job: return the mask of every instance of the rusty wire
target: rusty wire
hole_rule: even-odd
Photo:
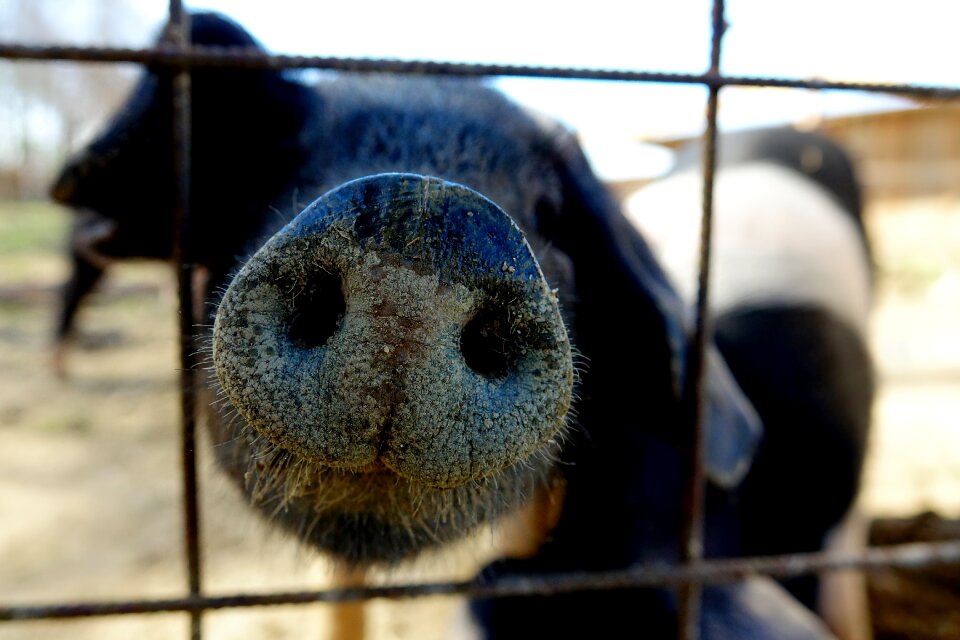
[[[375,598],[404,599],[443,595],[459,595],[471,597],[491,597],[558,594],[579,591],[646,587],[671,587],[694,581],[704,584],[724,583],[760,575],[787,577],[832,570],[853,569],[865,571],[889,568],[920,569],[960,562],[960,541],[934,543],[913,543],[867,549],[861,553],[841,555],[824,553],[794,554],[777,556],[706,560],[686,565],[637,566],[625,570],[510,577],[487,583],[475,581],[396,585],[310,591],[155,599],[44,605],[0,606],[0,621],[80,618],[129,614],[188,612],[228,608],[316,603],[340,603],[367,600]]]
[[[441,595],[488,597],[559,594],[574,591],[644,587],[676,587],[680,589],[679,637],[692,640],[698,637],[701,585],[739,580],[756,575],[787,576],[841,569],[871,570],[891,567],[919,569],[960,562],[960,542],[917,543],[867,549],[860,553],[842,556],[818,553],[703,561],[703,476],[702,370],[711,325],[707,314],[713,186],[716,153],[717,115],[720,88],[732,86],[880,92],[924,99],[960,99],[959,86],[873,83],[728,75],[721,74],[719,65],[725,27],[723,0],[714,0],[710,68],[703,74],[627,70],[307,56],[271,55],[258,50],[192,46],[189,41],[189,17],[180,0],[169,0],[169,24],[173,38],[153,48],[125,48],[46,46],[0,43],[0,58],[11,60],[122,63],[167,66],[174,69],[174,119],[172,133],[177,183],[175,210],[178,230],[175,251],[178,279],[181,346],[181,439],[183,459],[184,532],[188,595],[182,598],[8,606],[0,606],[0,622],[156,613],[188,612],[191,619],[191,638],[200,640],[203,611],[227,608],[316,603],[344,603],[379,598],[399,599]],[[254,69],[322,69],[338,71],[480,77],[500,76],[702,85],[709,89],[703,148],[703,217],[696,317],[687,362],[686,416],[692,434],[680,565],[644,566],[615,571],[502,578],[495,582],[466,581],[259,594],[203,596],[195,445],[196,411],[192,305],[193,256],[190,251],[190,71],[196,67],[226,67]]]
[[[196,67],[229,67],[253,69],[323,69],[331,71],[481,77],[493,76],[705,85],[709,87],[735,86],[878,92],[930,99],[960,99],[960,86],[864,82],[737,75],[726,75],[714,72],[700,73],[668,73],[655,71],[446,62],[441,61],[311,56],[271,55],[255,49],[191,46],[189,50],[180,51],[168,45],[142,49],[97,47],[47,46],[0,43],[0,58],[36,61],[64,61],[94,63],[132,63],[163,66]]]
[[[699,241],[699,261],[693,333],[686,354],[686,379],[683,399],[685,422],[691,434],[690,447],[686,467],[686,485],[683,498],[684,516],[681,530],[680,559],[688,567],[703,559],[704,543],[704,521],[706,486],[704,452],[706,445],[705,404],[705,355],[711,332],[710,314],[708,309],[713,221],[713,193],[716,156],[717,116],[720,86],[709,86],[705,130],[702,140],[703,155],[702,166],[703,177],[701,233]],[[678,591],[678,635],[681,640],[694,640],[699,637],[702,584],[695,579],[680,583]],[[723,37],[726,29],[724,13],[724,0],[714,0],[713,4],[710,61],[708,75],[719,75]]]
[[[196,449],[196,383],[197,352],[194,337],[196,320],[193,316],[193,274],[195,257],[191,240],[190,196],[191,150],[191,69],[186,66],[179,66],[173,78],[173,99],[171,141],[173,148],[173,171],[176,187],[174,202],[175,227],[173,260],[177,268],[178,291],[181,422],[181,463],[183,502],[183,529],[188,593],[190,598],[199,598],[202,592],[199,497]],[[170,0],[168,31],[171,41],[180,51],[190,51],[190,14],[184,10],[181,0]],[[190,636],[192,640],[202,640],[202,610],[190,609]]]

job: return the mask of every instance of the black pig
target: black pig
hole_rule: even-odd
[[[103,279],[113,261],[130,258],[148,258],[170,260],[170,241],[150,242],[131,242],[129,238],[117,235],[118,226],[110,219],[91,209],[82,209],[74,212],[67,244],[70,274],[60,293],[60,304],[57,314],[54,335],[53,367],[56,374],[62,377],[66,375],[66,358],[70,344],[76,330],[76,317],[84,300]]]
[[[310,88],[273,71],[195,68],[192,78],[192,241],[184,250],[215,313],[211,319],[209,384],[217,396],[206,416],[219,461],[258,508],[306,542],[351,566],[393,565],[517,512],[545,495],[563,496],[556,522],[544,539],[533,539],[521,568],[543,572],[621,568],[643,560],[671,560],[676,554],[684,439],[679,424],[687,330],[683,308],[647,247],[594,176],[570,133],[538,121],[478,82],[449,79],[338,76]],[[59,202],[108,218],[128,254],[170,249],[173,235],[170,131],[171,89],[168,71],[150,68],[108,130],[66,166],[53,192]],[[542,599],[517,607],[512,600],[477,603],[478,617],[491,637],[520,636],[536,620],[539,631],[566,638],[588,629],[601,636],[642,629],[655,636],[674,633],[675,604],[667,590],[636,589]],[[771,582],[759,579],[744,584],[707,589],[703,630],[709,638],[824,637],[822,628]],[[708,353],[708,471],[718,493],[735,486],[749,467],[760,426],[717,353]],[[244,30],[218,15],[193,15],[192,38],[199,44],[255,46]],[[727,549],[733,539],[723,532],[711,546]],[[516,569],[508,563],[489,568],[491,574]]]
[[[764,422],[765,432],[752,467],[736,494],[744,554],[758,555],[821,551],[827,544],[829,535],[842,526],[856,527],[859,514],[851,511],[857,496],[869,430],[875,381],[866,335],[873,281],[871,253],[862,218],[862,197],[852,158],[836,143],[823,135],[787,128],[742,131],[720,137],[715,194],[715,263],[712,300],[717,346]],[[639,192],[627,204],[677,286],[689,301],[693,299],[700,184],[700,150],[693,144],[681,151],[674,175]],[[831,605],[818,602],[818,579],[810,575],[784,582],[791,592],[812,609]],[[849,637],[867,638],[863,627],[845,632]]]

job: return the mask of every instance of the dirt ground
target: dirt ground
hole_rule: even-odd
[[[81,344],[70,353],[66,379],[52,375],[49,339],[56,288],[66,273],[60,250],[65,214],[43,204],[0,205],[0,605],[84,600],[173,597],[183,595],[186,581],[181,551],[175,296],[169,272],[160,264],[121,265],[81,317]],[[960,201],[932,200],[873,209],[869,219],[881,271],[872,334],[882,384],[861,501],[871,518],[911,518],[929,510],[946,519],[960,518],[960,311]],[[200,452],[204,589],[213,594],[325,588],[332,574],[323,560],[264,528],[216,473],[205,445]],[[0,623],[0,640],[37,639],[186,638],[187,620],[182,613],[58,622]],[[329,610],[321,605],[216,612],[206,616],[205,637],[212,639],[325,638]],[[455,601],[438,600],[403,604],[375,603],[368,608],[369,624],[377,638],[441,638],[460,620]],[[960,638],[947,623],[957,614],[960,579],[955,571],[935,575],[939,596],[927,598],[936,611],[909,600],[904,610],[919,612],[924,628],[903,630],[877,616],[879,638]],[[871,582],[883,614],[922,588],[896,576]],[[930,516],[895,529],[879,542],[929,538],[931,529],[954,536],[951,524]],[[470,570],[440,556],[402,580],[464,578]],[[488,553],[491,534],[482,534],[471,549],[453,554],[479,565]]]

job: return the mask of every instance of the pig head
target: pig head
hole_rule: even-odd
[[[576,514],[579,502],[604,518],[623,519],[644,472],[629,460],[639,434],[654,434],[683,447],[679,402],[688,379],[683,368],[688,333],[684,309],[645,244],[591,171],[572,134],[527,113],[478,81],[343,75],[308,86],[274,71],[196,68],[193,73],[192,234],[184,255],[202,277],[211,315],[199,318],[210,358],[204,376],[211,400],[206,419],[220,463],[259,509],[304,540],[353,565],[396,564],[513,512],[558,476],[576,484],[564,509]],[[173,236],[169,74],[150,68],[121,113],[91,145],[69,162],[52,193],[59,202],[106,217],[125,254],[168,255]],[[748,467],[760,426],[718,356],[711,352],[708,370],[709,474],[719,485],[735,485]],[[196,14],[191,28],[194,42],[251,46],[249,35],[220,15]],[[601,552],[608,552],[644,518],[635,513]]]

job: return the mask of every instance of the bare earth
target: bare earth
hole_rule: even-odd
[[[105,289],[81,317],[81,344],[70,353],[66,380],[52,375],[48,339],[56,288],[66,272],[59,250],[65,219],[60,212],[44,206],[0,205],[0,605],[181,596],[185,591],[180,504],[175,296],[168,270],[160,264],[123,265],[113,272]],[[929,510],[945,518],[960,518],[960,278],[960,203],[944,199],[873,209],[869,220],[881,271],[872,337],[882,382],[862,501],[869,516],[910,518]],[[321,559],[265,528],[241,503],[234,491],[217,475],[205,442],[200,454],[205,591],[215,594],[317,589],[331,585],[331,568]],[[56,622],[0,623],[0,639],[186,638],[188,621],[181,613]],[[206,639],[326,638],[329,609],[323,605],[212,612],[205,620]],[[960,581],[955,573],[937,576],[938,596],[924,586],[905,591],[897,576],[873,580],[874,595],[889,613],[897,599],[921,593],[926,605],[941,606],[940,614],[910,602],[898,622],[921,610],[927,628],[897,634],[895,624],[876,615],[878,638],[955,638],[948,611],[956,612]],[[453,600],[368,605],[368,625],[376,638],[442,638],[461,622]],[[485,532],[467,548],[396,576],[401,581],[464,578],[487,557],[494,536]],[[955,536],[956,529],[927,517],[925,529],[885,529],[887,542],[929,537],[930,528]]]

